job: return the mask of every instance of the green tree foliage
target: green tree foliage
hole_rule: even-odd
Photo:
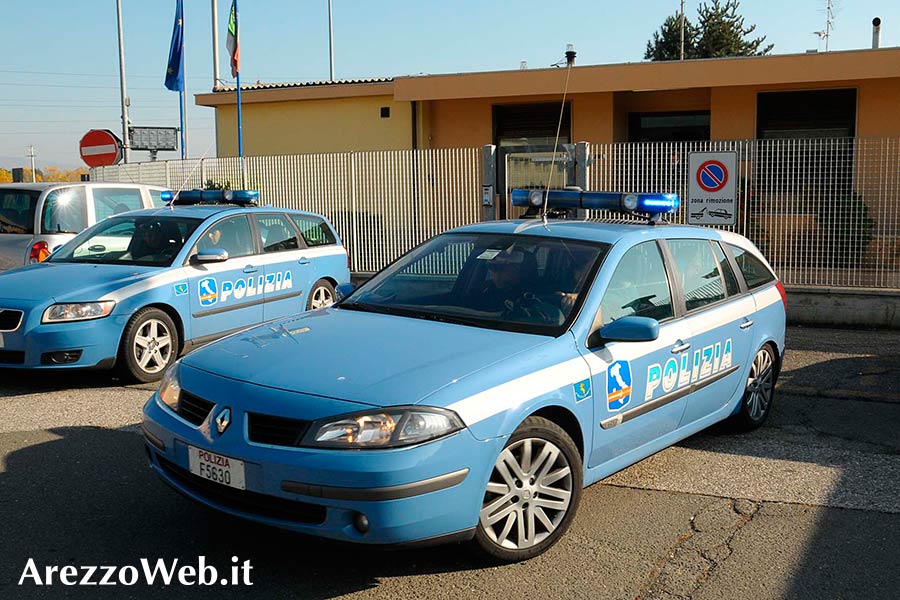
[[[679,60],[681,47],[680,26],[681,17],[679,13],[667,17],[658,31],[653,33],[652,39],[648,41],[644,57],[653,61]],[[685,59],[697,58],[696,48],[699,31],[686,17],[685,22],[684,49]]]
[[[697,24],[693,25],[686,18],[685,27],[685,58],[712,58],[765,55],[772,51],[774,44],[764,45],[766,36],[754,38],[749,37],[756,29],[756,25],[745,25],[745,20],[738,12],[740,5],[739,0],[711,0],[711,3],[702,3],[698,9]],[[680,14],[668,16],[660,28],[648,42],[644,58],[652,60],[678,60],[680,55]]]

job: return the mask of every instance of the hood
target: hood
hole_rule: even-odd
[[[159,272],[160,268],[129,265],[100,265],[77,263],[48,263],[44,262],[0,273],[0,299],[40,302],[96,301],[106,294],[123,286],[143,279]]]
[[[381,406],[414,404],[441,388],[495,363],[549,342],[550,337],[494,330],[395,316],[330,308],[272,322],[228,337],[192,353],[182,360],[185,365],[231,378],[273,388]]]

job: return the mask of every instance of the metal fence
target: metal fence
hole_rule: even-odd
[[[326,215],[335,225],[351,256],[351,269],[355,272],[377,271],[414,246],[445,230],[478,221],[481,217],[480,188],[482,177],[481,148],[362,152],[302,155],[245,157],[242,176],[240,159],[234,157],[139,163],[92,169],[91,180],[137,182],[179,189],[190,189],[208,186],[246,187],[260,190],[261,203],[286,208],[309,210]]]

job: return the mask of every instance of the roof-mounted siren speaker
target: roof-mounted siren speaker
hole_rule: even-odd
[[[872,31],[872,48],[876,49],[880,48],[881,36],[881,21],[880,17],[873,17],[872,24],[873,28]]]

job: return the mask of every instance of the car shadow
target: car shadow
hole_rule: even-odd
[[[61,370],[39,370],[9,369],[3,371],[3,385],[0,389],[0,398],[29,394],[77,389],[124,387],[131,389],[154,391],[157,387],[157,383],[137,383],[123,378],[115,371]]]
[[[42,570],[47,565],[140,565],[140,558],[178,560],[180,564],[197,565],[199,555],[222,573],[230,569],[233,556],[250,561],[252,586],[189,588],[174,584],[178,597],[215,593],[217,597],[271,597],[330,598],[378,586],[381,577],[459,571],[483,567],[458,546],[436,547],[425,552],[408,549],[386,550],[323,540],[263,526],[212,512],[181,497],[158,479],[146,465],[143,438],[128,431],[86,427],[74,427],[32,432],[2,434],[3,445],[17,447],[0,466],[0,598],[39,595],[30,582],[17,586],[29,558]],[[134,591],[144,597],[171,597],[173,589],[138,584]],[[96,597],[97,587],[72,587],[65,590],[67,597]],[[111,588],[119,596],[128,588]]]

